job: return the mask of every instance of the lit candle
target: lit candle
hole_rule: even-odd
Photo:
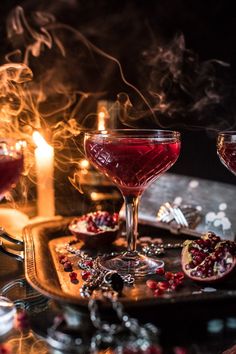
[[[98,114],[98,130],[105,130],[105,124],[106,126],[105,122],[106,116],[104,111],[100,111]]]
[[[55,215],[55,208],[54,185],[54,180],[53,176],[54,172],[54,151],[53,147],[49,145],[41,135],[38,131],[33,133],[33,139],[37,147],[35,150],[36,175],[37,177],[37,206],[38,216],[51,217]]]
[[[117,106],[114,102],[105,100],[99,100],[97,103],[97,129],[99,130],[114,129],[116,126],[117,110]]]

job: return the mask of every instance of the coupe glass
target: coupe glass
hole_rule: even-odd
[[[176,161],[179,155],[180,149],[180,133],[173,131],[156,130],[120,129],[121,130],[101,131],[93,131],[85,133],[85,137],[84,144],[87,157],[94,166],[114,182],[114,183],[120,190],[124,198],[126,213],[127,252],[114,256],[102,257],[100,261],[100,266],[105,269],[117,271],[121,274],[132,274],[136,276],[144,276],[148,274],[154,273],[157,268],[163,266],[163,261],[145,256],[136,251],[136,247],[138,224],[138,207],[140,198],[145,189],[159,176],[171,167]]]
[[[236,131],[227,131],[223,132],[219,132],[218,134],[217,141],[217,152],[221,162],[229,169],[229,171],[236,175]]]
[[[5,193],[10,190],[12,186],[17,182],[21,173],[23,169],[23,158],[22,145],[18,142],[16,140],[5,138],[0,137],[0,202]]]

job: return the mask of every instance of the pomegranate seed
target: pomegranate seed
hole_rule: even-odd
[[[77,277],[77,273],[76,272],[73,272],[69,273],[69,274],[71,282],[78,282]]]
[[[113,220],[117,225],[119,218],[119,214],[118,213],[114,213],[113,216]]]
[[[0,354],[11,354],[12,352],[10,348],[7,344],[0,344]]]
[[[166,272],[165,275],[166,279],[168,280],[173,278],[174,277],[174,273],[170,272]]]
[[[62,262],[65,258],[66,256],[62,254],[63,255],[59,255],[58,258],[59,262],[62,263]]]
[[[87,268],[88,267],[92,268],[93,266],[93,261],[91,260],[87,261],[85,261],[84,264]]]
[[[157,282],[154,280],[149,279],[149,280],[146,281],[146,286],[149,288],[154,290],[157,289],[158,285],[157,287]]]
[[[187,354],[188,352],[187,348],[181,347],[174,347],[173,349],[173,353],[176,354]]]
[[[63,266],[64,266],[64,270],[67,271],[71,271],[72,269],[72,263],[68,261],[66,262],[65,262]]]
[[[157,285],[158,288],[162,290],[167,290],[169,287],[169,283],[166,281],[161,281],[163,282],[158,282]]]
[[[163,267],[159,268],[156,269],[156,274],[159,275],[164,275],[165,273],[165,271]]]
[[[29,321],[28,316],[26,312],[27,311],[21,310],[23,311],[18,312],[15,318],[15,326],[17,329],[24,330],[29,328]]]
[[[61,261],[61,262],[59,263],[64,264],[70,260],[67,259],[69,258],[65,256]]]
[[[145,350],[143,351],[139,351],[139,353],[146,354],[162,354],[162,352],[161,348],[157,346],[152,345],[150,346]]]
[[[86,281],[91,275],[92,274],[88,271],[83,271],[81,274],[83,280]]]
[[[164,292],[164,290],[160,288],[158,288],[154,290],[154,296],[158,296],[157,297],[163,294]]]
[[[182,272],[178,272],[174,274],[174,278],[176,279],[180,279],[183,280],[184,278],[184,273]]]

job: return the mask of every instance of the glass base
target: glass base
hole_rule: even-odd
[[[149,274],[153,274],[157,271],[155,270],[164,266],[164,262],[161,260],[151,258],[143,255],[136,252],[126,252],[126,253],[114,256],[110,255],[103,257],[99,260],[99,266],[103,269],[109,271],[117,271],[121,275],[131,274],[136,277],[143,277]]]

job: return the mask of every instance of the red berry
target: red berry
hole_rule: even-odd
[[[155,290],[153,289],[157,289],[157,282],[154,280],[149,279],[149,280],[146,281],[146,286],[149,288]]]

